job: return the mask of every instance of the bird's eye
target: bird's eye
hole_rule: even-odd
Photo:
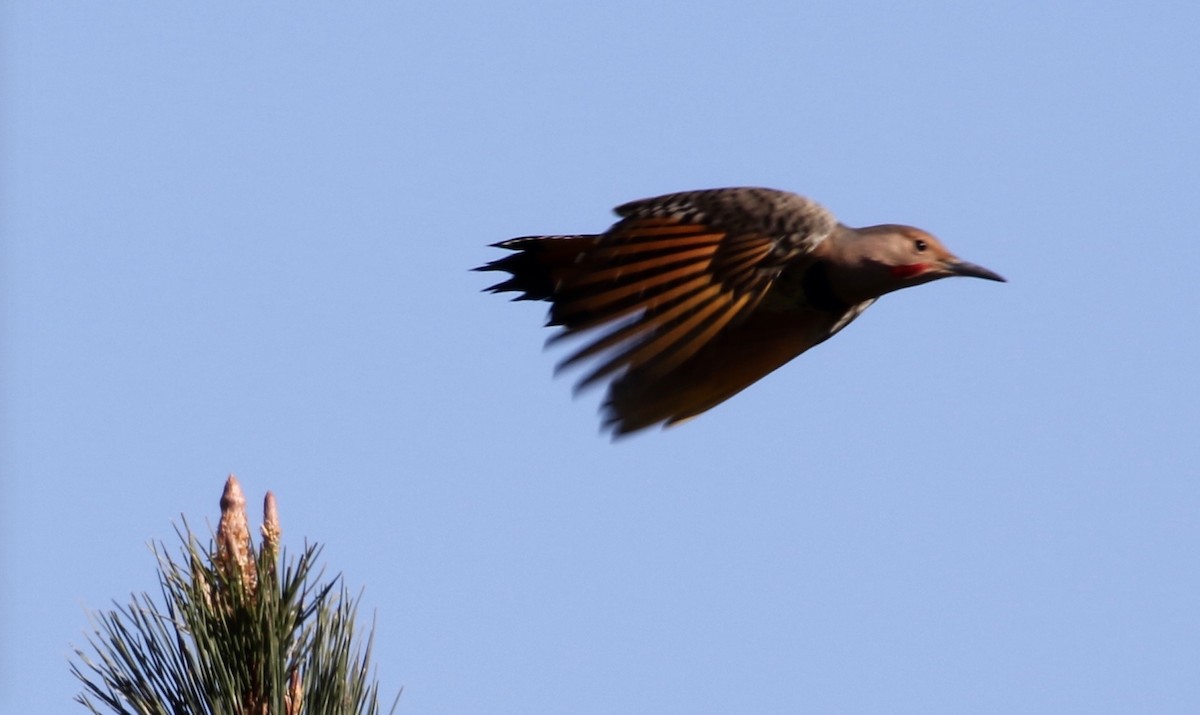
[[[926,241],[917,238],[914,242],[915,249],[919,252],[923,252],[927,249],[928,245]]]

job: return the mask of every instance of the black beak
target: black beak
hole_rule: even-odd
[[[1006,279],[994,272],[979,265],[959,260],[954,260],[946,263],[945,268],[953,275],[979,278],[1001,282],[1006,282]]]

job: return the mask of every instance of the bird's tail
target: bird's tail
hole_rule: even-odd
[[[578,273],[581,256],[589,249],[595,246],[599,237],[595,235],[557,235],[553,236],[532,236],[510,239],[492,245],[515,252],[510,255],[473,269],[479,271],[504,271],[511,274],[509,278],[485,289],[491,292],[520,292],[513,300],[552,300],[558,287]]]

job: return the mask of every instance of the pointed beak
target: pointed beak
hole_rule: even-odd
[[[994,272],[979,265],[955,259],[952,259],[944,264],[945,268],[950,274],[958,276],[973,277],[1002,282],[1006,282],[1006,279]]]

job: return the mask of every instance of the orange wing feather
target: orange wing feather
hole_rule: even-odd
[[[603,236],[595,250],[584,252],[574,260],[580,273],[557,286],[552,321],[564,325],[564,336],[634,316],[632,320],[602,334],[560,362],[560,369],[609,350],[613,353],[579,382],[580,388],[620,370],[642,369],[654,374],[664,374],[686,360],[727,326],[757,304],[771,284],[770,278],[753,281],[753,265],[771,253],[771,239],[740,234],[732,241],[727,233],[701,224],[671,223],[661,218],[624,220]]]

